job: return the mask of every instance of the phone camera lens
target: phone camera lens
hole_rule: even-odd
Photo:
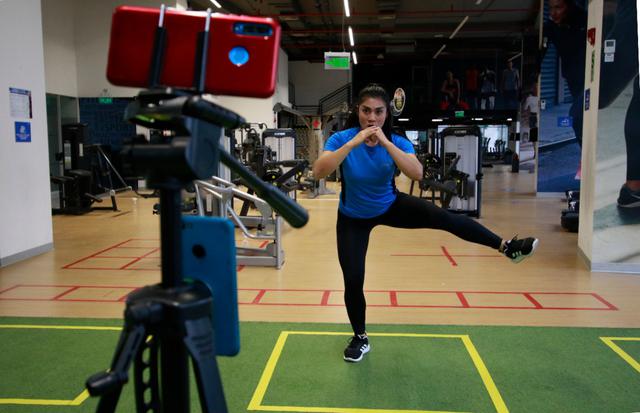
[[[249,53],[246,48],[239,46],[235,46],[229,53],[229,59],[233,64],[237,66],[241,66],[247,63],[249,59]]]
[[[272,28],[268,25],[263,24],[247,23],[238,23],[240,22],[234,24],[233,29],[234,33],[239,35],[258,36],[271,36],[273,33]]]

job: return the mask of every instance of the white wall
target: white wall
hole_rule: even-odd
[[[176,2],[157,0],[75,0],[75,29],[78,82],[78,97],[99,97],[105,88],[112,97],[129,97],[137,94],[138,89],[113,86],[106,80],[106,71],[111,21],[113,10],[120,5],[129,5],[159,8],[161,4],[176,4]]]
[[[308,105],[318,105],[318,101],[323,97],[350,82],[352,71],[332,70],[324,70],[324,63],[310,63],[306,61],[289,62],[289,81],[293,83],[295,87],[295,104],[299,106]]]
[[[278,64],[278,70],[276,90],[273,97],[274,103],[282,103],[290,106],[289,97],[289,63],[288,56],[284,50],[280,49],[279,51]]]
[[[46,86],[47,92],[76,97],[98,97],[105,88],[112,97],[127,97],[137,95],[138,89],[112,86],[106,79],[106,68],[112,11],[119,5],[130,5],[150,7],[158,7],[163,3],[171,5],[171,1],[153,0],[42,0],[43,31],[45,60]],[[184,7],[185,0],[177,0],[176,5]]]
[[[0,5],[0,195],[0,242],[0,266],[52,249],[52,228],[48,160],[43,43],[40,0],[2,0]],[[31,90],[33,119],[20,119],[11,117],[9,102],[9,87]],[[15,138],[14,121],[22,121],[31,123],[31,143],[16,143]]]
[[[76,0],[42,0],[42,18],[44,49],[46,92],[74,97],[78,95],[75,42],[75,8]]]
[[[583,168],[580,185],[580,202],[578,247],[590,267],[593,259],[593,244],[594,206],[596,174],[596,160],[598,121],[598,104],[593,103],[591,109],[584,112],[583,121],[582,165],[587,165],[591,167]],[[595,56],[601,56],[601,43],[600,39],[602,27],[603,5],[603,0],[594,0],[589,2],[588,15],[588,27],[596,27],[597,39],[594,46],[587,42],[586,48],[585,77],[585,89],[591,89],[591,102],[593,102],[599,102],[600,59],[596,58],[594,62],[594,81],[591,83],[591,55],[595,49]]]

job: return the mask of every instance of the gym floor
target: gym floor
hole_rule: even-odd
[[[560,212],[567,204],[560,199],[535,197],[532,173],[513,174],[501,166],[484,171],[481,222],[504,238],[534,236],[541,240],[535,256],[516,266],[493,250],[462,241],[449,234],[431,230],[400,230],[379,226],[372,234],[368,255],[366,284],[368,329],[372,334],[372,351],[358,366],[340,360],[349,327],[342,301],[342,279],[335,246],[336,194],[307,200],[301,194],[297,201],[310,211],[310,224],[298,230],[285,226],[283,241],[286,257],[284,268],[239,267],[238,281],[243,349],[237,358],[220,358],[230,411],[259,410],[333,412],[470,411],[529,412],[640,411],[640,399],[636,396],[640,380],[640,305],[640,276],[590,272],[577,254],[577,235],[560,228]],[[108,366],[127,294],[139,287],[159,282],[159,219],[151,213],[154,200],[120,194],[120,212],[97,211],[81,216],[54,216],[54,251],[0,270],[0,341],[4,344],[0,364],[5,379],[0,381],[0,412],[91,411],[95,403],[80,394],[85,377]],[[73,391],[43,394],[47,387],[38,382],[43,364],[76,379]],[[387,399],[378,382],[391,382],[395,373],[403,384],[417,379],[414,390],[445,379],[439,388],[413,397],[411,389]],[[334,388],[306,398],[296,391],[278,391],[302,383],[311,389],[331,383]],[[99,329],[75,335],[73,328],[41,328],[45,325],[110,327],[109,339],[101,338]],[[358,385],[362,397],[343,397],[340,392],[356,374],[364,381]],[[296,348],[303,371],[315,370],[314,380],[303,380],[295,374]],[[445,336],[465,346],[450,350],[431,347]],[[467,379],[443,374],[460,365],[474,370]],[[593,382],[577,391],[574,379],[587,375],[599,368]],[[307,334],[285,334],[287,344],[276,351],[278,339],[286,331],[311,331]],[[280,368],[270,372],[266,360],[275,357]],[[409,182],[400,177],[399,188],[408,192]],[[534,371],[524,367],[522,359],[537,366]],[[53,374],[47,382],[66,382]],[[552,396],[539,389],[555,389]]]

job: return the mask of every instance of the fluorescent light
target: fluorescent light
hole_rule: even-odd
[[[482,121],[485,119],[481,118],[474,118],[471,120],[478,121]]]
[[[398,118],[398,121],[405,122],[409,121],[411,119],[407,118]]]
[[[358,63],[356,53],[354,50],[352,53],[353,59],[353,63],[357,65]]]
[[[512,121],[512,118],[507,118],[507,121]]]
[[[450,36],[449,39],[453,39],[458,32],[463,26],[466,23],[469,18],[469,16],[465,16],[465,17],[460,23],[454,31]]]
[[[445,48],[446,46],[446,44],[443,44],[439,50],[434,54],[433,59],[436,59]]]
[[[350,17],[349,1],[348,0],[344,0],[344,9],[345,15],[346,17]]]
[[[381,20],[392,20],[396,19],[396,15],[392,13],[381,13],[383,14],[378,14],[378,19]]]
[[[350,44],[353,48],[354,44],[354,40],[353,31],[351,26],[348,27],[348,32]]]
[[[521,56],[522,56],[522,53],[521,52],[508,59],[508,61],[512,61],[516,59]]]
[[[213,3],[217,8],[222,8],[221,4],[216,0],[210,0],[212,4]]]
[[[441,122],[444,120],[440,118],[434,118],[430,121],[435,122]]]

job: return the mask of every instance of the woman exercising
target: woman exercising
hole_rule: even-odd
[[[316,179],[324,178],[339,167],[343,179],[337,221],[337,243],[338,255],[344,278],[345,290],[344,298],[348,315],[354,334],[344,352],[344,361],[359,362],[370,349],[365,326],[365,314],[366,304],[364,293],[365,261],[370,232],[379,224],[397,228],[429,228],[447,231],[465,240],[496,249],[516,263],[532,255],[539,241],[534,238],[504,240],[474,220],[464,215],[454,214],[428,201],[399,192],[395,187],[394,174],[396,167],[411,179],[419,181],[422,177],[422,166],[416,156],[412,145],[408,140],[392,133],[392,120],[389,97],[383,87],[372,83],[360,91],[356,107],[347,120],[346,129],[332,135],[327,141],[323,152],[314,165],[313,172]]]

